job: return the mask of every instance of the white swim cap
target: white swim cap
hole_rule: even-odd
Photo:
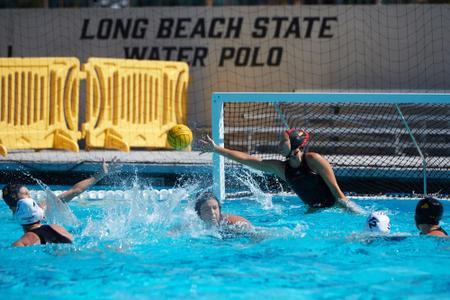
[[[383,212],[377,211],[372,213],[371,213],[367,219],[365,227],[367,231],[379,233],[388,234],[390,231],[390,221],[389,217]]]
[[[44,211],[33,199],[29,198],[20,199],[17,203],[17,208],[15,214],[15,218],[19,224],[23,225],[27,225],[35,223],[44,219]]]

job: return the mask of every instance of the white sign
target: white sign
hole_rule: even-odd
[[[447,52],[450,47],[450,5],[384,5],[378,6],[273,6],[229,7],[152,7],[115,10],[107,9],[46,9],[0,10],[0,56],[76,56],[83,63],[90,57],[108,57],[141,59],[182,60],[190,63],[189,109],[189,124],[198,127],[209,127],[211,93],[215,91],[255,91],[290,92],[297,89],[349,89],[430,90],[450,88],[450,59]]]

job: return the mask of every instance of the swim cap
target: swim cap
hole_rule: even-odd
[[[291,148],[291,151],[296,149],[299,148],[303,148],[308,143],[309,139],[309,134],[305,131],[301,129],[293,128],[290,129],[285,132],[289,135],[289,136]]]
[[[370,214],[366,222],[366,230],[372,232],[387,234],[390,232],[390,218],[383,212],[378,211]]]
[[[17,209],[14,216],[18,223],[22,225],[27,225],[35,223],[43,220],[44,216],[44,212],[33,199],[29,198],[21,199],[17,202]]]
[[[443,213],[443,207],[441,203],[436,199],[431,197],[427,197],[419,201],[417,204],[415,212],[415,220],[417,224],[423,224],[438,225],[442,217]]]

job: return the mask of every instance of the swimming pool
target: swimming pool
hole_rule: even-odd
[[[336,209],[329,209],[313,214],[305,214],[305,208],[294,196],[278,195],[261,199],[247,198],[225,201],[222,212],[243,215],[262,230],[264,237],[259,240],[244,238],[219,239],[213,232],[203,229],[186,197],[187,190],[181,188],[157,191],[135,188],[128,192],[114,191],[91,191],[69,205],[79,223],[72,228],[76,239],[74,245],[52,245],[16,248],[9,247],[22,233],[21,229],[13,220],[4,202],[0,206],[0,216],[4,224],[0,228],[0,287],[3,299],[54,299],[63,297],[67,299],[155,299],[178,298],[221,299],[257,299],[262,297],[280,299],[327,299],[331,298],[362,299],[442,299],[450,297],[450,240],[418,236],[413,221],[414,201],[400,200],[356,201],[368,210],[384,210],[390,214],[393,233],[408,233],[413,235],[401,241],[374,240],[369,241],[357,235],[363,230],[365,217],[348,214]],[[444,200],[443,227],[448,229],[450,205]]]

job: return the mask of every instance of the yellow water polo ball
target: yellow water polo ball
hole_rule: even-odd
[[[177,124],[170,129],[167,135],[167,140],[169,145],[173,148],[177,150],[180,150],[186,148],[192,143],[193,137],[192,130],[191,132],[190,128],[185,125],[181,124]]]

